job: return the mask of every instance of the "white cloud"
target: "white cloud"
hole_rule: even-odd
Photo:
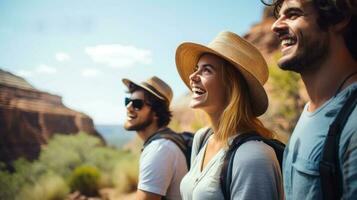
[[[64,62],[70,60],[71,56],[70,58],[69,54],[63,52],[59,52],[55,54],[55,56],[56,60],[60,62]]]
[[[35,70],[38,74],[55,74],[57,71],[57,69],[53,67],[47,66],[49,65],[42,64],[38,66]]]
[[[94,62],[106,64],[112,67],[117,68],[128,67],[132,66],[136,64],[149,64],[152,62],[151,51],[144,49],[140,49],[133,46],[127,46],[119,44],[110,44],[108,45],[99,45],[91,47],[86,47],[85,52],[91,57]]]
[[[14,72],[15,74],[21,77],[23,77],[28,78],[33,76],[33,73],[31,71],[27,70],[18,70]]]
[[[96,69],[92,69],[89,68],[82,70],[81,75],[84,77],[95,77],[99,75],[100,73],[100,71]]]

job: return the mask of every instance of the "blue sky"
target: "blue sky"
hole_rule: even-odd
[[[262,14],[263,7],[259,0],[228,0],[218,1],[208,0],[202,1],[176,0],[69,0],[0,0],[0,68],[22,76],[38,89],[62,96],[64,104],[69,107],[87,114],[91,116],[96,124],[122,124],[125,118],[125,108],[123,104],[123,98],[127,95],[121,81],[123,77],[138,80],[143,80],[151,76],[156,75],[171,85],[174,91],[174,101],[188,91],[178,74],[175,65],[175,48],[184,41],[191,41],[206,44],[212,40],[220,31],[227,30],[235,32],[241,35],[247,32],[251,25],[260,21]]]

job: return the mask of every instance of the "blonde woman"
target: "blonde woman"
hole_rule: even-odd
[[[208,46],[188,42],[181,44],[176,50],[176,63],[178,71],[182,79],[192,92],[190,107],[202,109],[208,116],[211,122],[210,129],[204,128],[197,132],[194,138],[191,161],[191,169],[182,180],[180,188],[182,199],[206,200],[211,199],[219,200],[224,198],[220,184],[220,175],[224,157],[233,139],[240,134],[254,131],[265,138],[272,138],[272,133],[256,118],[266,111],[268,104],[268,99],[263,86],[268,77],[268,71],[266,63],[259,51],[249,43],[232,32],[221,32]],[[242,200],[249,199],[275,200],[283,198],[282,180],[279,163],[273,149],[262,141],[249,141],[242,144],[236,151],[234,156],[229,198]],[[202,143],[208,130],[214,132],[203,145]]]

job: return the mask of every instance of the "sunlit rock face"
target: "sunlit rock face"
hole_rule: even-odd
[[[261,21],[252,26],[251,27],[249,31],[244,36],[244,38],[253,44],[261,51],[265,58],[269,61],[272,55],[275,51],[279,49],[279,42],[277,36],[271,31],[271,27],[275,20],[276,20],[273,15],[273,11],[271,7],[266,7],[264,10]]]
[[[95,129],[91,118],[84,114],[70,109],[63,105],[61,97],[38,90],[32,86],[22,78],[0,69],[0,161],[4,162],[8,164],[20,157],[23,157],[32,160],[37,158],[41,149],[41,145],[45,145],[50,137],[56,134],[75,134],[81,131],[88,132],[86,133],[102,138]]]

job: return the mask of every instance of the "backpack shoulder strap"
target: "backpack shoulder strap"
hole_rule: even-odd
[[[226,200],[230,200],[230,196],[231,192],[230,187],[232,180],[232,175],[233,163],[236,151],[242,144],[248,141],[255,140],[259,140],[259,141],[263,140],[262,135],[261,137],[258,133],[252,132],[248,132],[250,133],[244,133],[239,135],[233,140],[231,145],[230,145],[228,150],[225,156],[221,171],[220,180],[220,184],[223,195],[225,199]]]
[[[183,152],[185,155],[186,147],[185,142],[182,136],[181,135],[174,132],[170,129],[169,128],[165,129],[156,133],[150,137],[144,142],[142,150],[153,141],[159,139],[163,139],[161,138],[167,139],[175,143]]]
[[[207,142],[209,138],[213,133],[212,129],[211,128],[207,128],[207,129],[201,138],[201,139],[197,153],[198,152],[202,149],[202,148]]]
[[[322,153],[322,158],[319,167],[321,183],[322,191],[323,198],[329,200],[336,199],[340,199],[342,195],[342,176],[339,161],[339,148],[340,136],[344,127],[347,122],[350,115],[354,109],[357,103],[357,90],[356,88],[348,98],[343,106],[340,110],[335,119],[330,126],[327,135]]]

